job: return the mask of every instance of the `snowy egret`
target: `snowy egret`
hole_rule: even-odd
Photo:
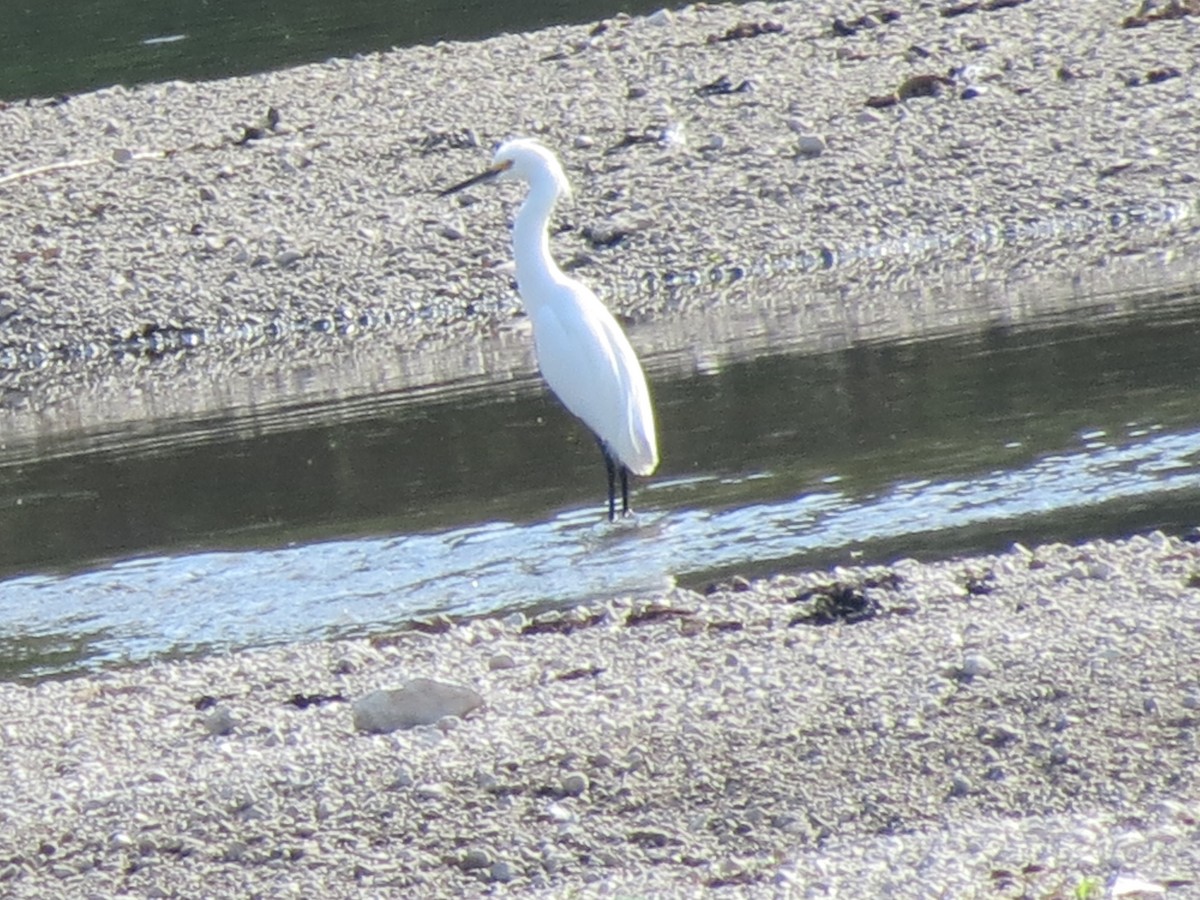
[[[658,463],[654,417],[644,372],[620,325],[591,289],[564,274],[549,253],[548,222],[556,202],[571,189],[557,157],[542,144],[530,139],[513,139],[499,146],[489,169],[440,192],[443,197],[487,180],[518,180],[528,184],[528,194],[513,219],[513,251],[518,289],[532,324],[538,365],[545,380],[563,404],[593,432],[604,456],[608,482],[608,512],[610,521],[616,518],[616,482],[619,476],[623,514],[629,513],[628,474],[651,475]]]

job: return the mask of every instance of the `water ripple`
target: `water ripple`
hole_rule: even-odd
[[[615,594],[654,590],[704,572],[765,563],[920,534],[936,534],[979,525],[992,526],[1120,500],[1200,490],[1200,429],[1155,434],[1121,444],[1090,442],[1076,452],[1049,454],[1019,468],[945,480],[912,479],[863,496],[822,489],[766,502],[711,509],[682,506],[613,527],[597,522],[593,509],[571,509],[540,523],[490,522],[438,533],[318,543],[274,549],[140,558],[69,576],[32,575],[0,582],[0,617],[6,632],[48,637],[88,631],[100,635],[89,648],[87,664],[97,663],[380,630],[435,612],[470,615],[548,604],[570,604]],[[687,498],[684,481],[659,487],[658,496]]]

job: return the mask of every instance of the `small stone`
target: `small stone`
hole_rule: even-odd
[[[516,662],[510,654],[504,653],[498,653],[489,658],[488,664],[488,668],[492,671],[512,669],[516,666]]]
[[[231,710],[225,706],[217,706],[204,720],[204,727],[211,736],[217,736],[228,735],[234,731],[238,723]]]
[[[448,796],[449,792],[447,788],[444,784],[436,783],[426,783],[415,788],[414,794],[418,799],[434,801],[444,800]]]
[[[797,141],[797,155],[802,158],[809,159],[817,157],[823,154],[826,148],[826,144],[820,136],[812,134],[807,134],[799,137]]]
[[[484,704],[483,698],[475,691],[466,687],[418,677],[399,689],[383,689],[372,692],[353,703],[354,726],[357,730],[372,733],[389,733],[396,730],[431,724],[446,716],[462,716]]]
[[[1067,730],[1073,723],[1072,719],[1065,714],[1060,713],[1052,723],[1050,727],[1054,731],[1059,732]]]
[[[486,868],[494,864],[491,854],[486,849],[480,848],[471,848],[465,852],[459,862],[459,867],[465,871],[469,870]]]
[[[109,837],[109,846],[114,850],[122,851],[131,849],[134,845],[133,839],[127,832],[121,831],[115,831]]]
[[[960,671],[963,678],[973,678],[992,674],[996,667],[986,656],[980,653],[969,653],[963,656],[963,662]]]
[[[587,776],[580,772],[571,772],[563,777],[561,783],[561,791],[564,796],[578,797],[585,793],[589,787],[589,782]]]
[[[569,808],[559,803],[551,803],[546,810],[547,817],[552,821],[561,824],[575,821],[576,817]]]
[[[111,157],[114,162],[120,165],[125,165],[133,161],[134,156],[133,151],[127,148],[117,148],[112,151]]]
[[[498,860],[492,864],[489,873],[489,879],[494,882],[505,883],[512,881],[516,874],[512,866],[509,862],[502,860]]]
[[[956,798],[968,796],[971,792],[972,788],[972,783],[968,778],[960,773],[957,773],[953,776],[949,795]]]
[[[1109,888],[1109,896],[1113,898],[1134,897],[1145,897],[1162,895],[1166,894],[1166,887],[1161,884],[1148,881],[1136,875],[1118,874]]]

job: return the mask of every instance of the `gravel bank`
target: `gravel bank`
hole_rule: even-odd
[[[482,166],[493,142],[513,134],[536,134],[561,153],[578,192],[554,244],[559,259],[582,270],[612,306],[637,322],[685,320],[700,309],[776,309],[853,340],[866,325],[886,335],[1025,319],[1081,293],[1193,278],[1200,172],[1195,137],[1200,20],[1195,14],[1122,28],[1138,5],[1127,0],[1038,0],[947,14],[948,4],[898,3],[896,18],[840,2],[706,7],[464,44],[440,44],[225,81],[121,88],[0,109],[0,349],[5,421],[19,431],[30,413],[57,412],[56,429],[291,397],[317,374],[337,369],[336,390],[353,391],[477,373],[477,351],[513,326],[519,308],[499,263],[508,259],[506,217],[513,194],[484,189],[450,201],[432,193]],[[362,345],[385,350],[356,368],[345,361]],[[437,366],[388,361],[434,355]]]
[[[6,791],[0,806],[0,881],[7,896],[448,896],[510,890],[523,896],[690,895],[721,885],[729,896],[1069,896],[1082,883],[1101,891],[1118,877],[1139,878],[1192,897],[1200,885],[1197,711],[1200,706],[1200,549],[1154,533],[1123,542],[1016,549],[1005,555],[925,565],[909,562],[716,586],[707,596],[679,591],[636,609],[621,601],[527,622],[521,615],[366,641],[296,646],[27,687],[0,685]],[[355,733],[349,704],[338,699],[297,708],[294,697],[352,699],[419,677],[459,683],[481,693],[485,705],[464,717],[383,736]]]

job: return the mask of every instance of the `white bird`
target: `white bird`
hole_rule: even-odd
[[[550,255],[547,225],[557,200],[571,191],[566,176],[555,154],[532,139],[514,139],[499,146],[491,166],[481,173],[440,192],[443,197],[487,180],[518,180],[527,183],[529,191],[513,220],[513,251],[518,289],[532,324],[538,364],[545,381],[569,411],[583,421],[597,438],[607,468],[609,521],[616,518],[616,479],[620,480],[623,515],[629,513],[628,474],[651,475],[658,463],[654,415],[644,373],[628,339],[614,317],[588,287],[564,274]]]

